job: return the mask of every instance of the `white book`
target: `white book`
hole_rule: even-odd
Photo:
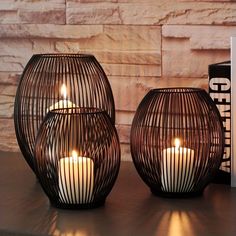
[[[236,187],[236,119],[235,121],[236,117],[236,36],[232,37],[231,38],[231,128],[232,126],[231,134],[231,154],[232,152],[231,159],[231,185],[232,187]]]

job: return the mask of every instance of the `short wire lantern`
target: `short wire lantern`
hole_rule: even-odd
[[[203,190],[212,179],[219,168],[223,156],[224,140],[224,136],[223,127],[219,111],[214,103],[205,90],[196,88],[165,88],[151,90],[144,98],[141,102],[134,117],[131,130],[131,152],[134,164],[139,174],[143,180],[150,188],[154,194],[170,197],[183,197],[194,196],[202,194]]]
[[[120,147],[117,133],[115,128],[106,112],[95,108],[66,108],[64,109],[57,109],[49,112],[45,118],[39,130],[36,141],[35,152],[35,163],[36,173],[40,182],[52,205],[61,208],[93,208],[104,204],[106,198],[113,186],[117,177],[120,165]]]
[[[15,100],[14,113],[15,128],[17,140],[24,157],[34,172],[33,161],[34,157],[33,153],[34,151],[35,140],[39,127],[45,116],[52,109],[72,107],[94,107],[102,109],[108,113],[112,120],[113,124],[115,123],[115,109],[112,91],[108,80],[101,66],[93,55],[79,54],[38,54],[32,56],[23,73],[18,87]]]

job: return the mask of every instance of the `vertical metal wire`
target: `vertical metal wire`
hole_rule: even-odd
[[[139,174],[154,194],[177,197],[190,196],[201,194],[206,186],[211,180],[219,167],[223,156],[224,138],[223,126],[219,112],[214,103],[205,90],[194,88],[165,88],[152,90],[144,97],[137,110],[132,124],[131,133],[131,152],[134,164]],[[178,147],[174,142],[179,142]]]
[[[38,54],[32,56],[25,68],[18,87],[15,100],[14,111],[15,130],[18,143],[26,161],[34,172],[33,160],[34,158],[34,149],[36,134],[43,119],[49,110],[59,107],[60,108],[73,106],[80,107],[90,107],[99,108],[105,110],[111,118],[114,125],[115,123],[115,106],[112,91],[108,80],[101,66],[93,55],[77,54]],[[63,85],[66,85],[67,95],[65,99],[60,91]]]
[[[104,204],[106,198],[113,186],[117,177],[120,165],[120,149],[118,136],[115,128],[106,112],[95,108],[65,108],[63,109],[57,109],[53,110],[48,113],[39,129],[38,135],[36,139],[34,164],[40,182],[51,203],[57,207],[64,208],[92,208]]]

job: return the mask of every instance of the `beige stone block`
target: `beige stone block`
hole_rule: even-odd
[[[59,52],[55,50],[54,44],[54,40],[36,39],[17,39],[13,38],[7,39],[8,38],[3,38],[0,42],[0,71],[17,72],[22,72],[30,58],[31,58],[33,54],[42,53],[54,53]]]
[[[104,32],[96,36],[88,38],[78,38],[75,42],[74,40],[66,41],[57,41],[55,45],[56,50],[62,52],[84,52],[94,54],[103,67],[107,75],[128,76],[161,76],[161,57],[160,53],[161,45],[161,37],[160,27],[152,26],[104,26]]]
[[[24,9],[34,9],[43,10],[41,11],[48,9],[61,9],[65,8],[65,0],[49,0],[51,1],[45,0],[5,0],[1,0],[1,10],[5,10]]]
[[[159,22],[163,24],[192,24],[201,25],[199,24],[206,25],[206,24],[213,25],[217,25],[221,24],[228,25],[234,25],[236,20],[236,5],[232,3],[219,2],[213,1],[215,2],[196,2],[198,3],[192,2],[180,2],[174,5],[174,10],[173,7],[172,12],[168,6],[165,17]]]
[[[17,71],[21,72],[30,58],[33,54],[42,53],[88,53],[94,54],[99,62],[103,65],[108,75],[142,76],[161,76],[161,58],[160,53],[157,53],[154,51],[99,51],[90,49],[84,50],[79,50],[80,43],[70,42],[65,43],[60,41],[41,39],[17,39],[13,38],[11,39],[3,39],[0,43],[0,53],[2,65],[0,65],[0,69],[7,71]]]
[[[129,144],[130,142],[130,134],[131,126],[129,125],[121,125],[123,124],[119,125],[120,124],[116,125],[116,127],[119,137],[120,143],[125,144]]]
[[[142,25],[160,25],[160,23],[161,19],[165,17],[166,14],[168,14],[168,10],[165,9],[166,7],[158,1],[155,2],[150,4],[150,3],[145,4],[143,3],[138,3],[134,2],[128,3],[120,3],[119,7],[120,15],[123,24],[129,24],[133,25],[137,24]],[[163,11],[167,11],[166,13]]]
[[[57,39],[55,42],[55,47],[56,51],[66,53],[81,53],[81,48],[80,44],[79,39],[75,41],[62,40],[58,41]]]
[[[14,123],[13,119],[4,119],[0,118],[0,134],[1,132],[0,139],[0,150],[5,151],[10,151],[15,152],[19,151],[19,149],[15,135]]]
[[[230,47],[230,37],[234,35],[236,35],[236,26],[200,26],[180,25],[182,26],[176,25],[166,25],[162,27],[162,34],[164,38],[187,38],[190,42],[190,48],[193,49],[200,49],[198,50],[205,49],[229,49]],[[163,47],[165,46],[164,44]]]
[[[204,51],[194,51],[188,50],[190,51],[163,51],[163,76],[168,77],[206,77],[208,74],[208,65],[222,61],[226,61],[230,59],[230,54],[229,50],[224,50],[208,51],[202,50]]]
[[[18,16],[19,18],[19,22],[23,23],[38,24],[65,24],[66,22],[66,16],[65,9],[50,9],[52,10],[45,9],[42,11],[28,9],[26,10],[19,10]]]
[[[85,40],[103,33],[103,26],[92,25],[86,26],[88,25],[61,25],[41,24],[11,24],[7,25],[0,25],[0,38],[40,38],[51,39],[55,38],[66,39],[78,39]]]
[[[120,14],[123,24],[137,24],[137,22],[140,24],[160,25],[167,24],[200,24],[204,25],[206,24],[210,25],[214,24],[217,25],[221,24],[228,25],[234,25],[236,21],[236,5],[232,3],[218,2],[198,2],[197,4],[194,2],[162,1],[156,1],[156,2],[144,4],[142,3],[120,3],[119,7],[120,11]]]
[[[32,55],[33,53],[32,47],[33,49],[33,43],[28,40],[24,40],[18,39],[20,40],[14,39],[8,39],[4,38],[0,40],[0,71],[11,73],[12,72],[17,72],[21,73],[23,70],[26,64]]]
[[[14,104],[15,98],[11,96],[3,95],[0,94],[0,118],[11,118],[13,117],[14,109]]]
[[[12,85],[0,84],[0,118],[11,118],[13,117],[14,109],[14,105],[16,90],[17,87]]]
[[[132,159],[130,151],[130,145],[128,144],[120,144],[121,152],[121,160],[124,161],[128,161],[132,162]]]
[[[81,4],[72,4],[68,3],[67,14],[66,13],[67,18],[66,22],[68,23],[66,24],[121,24],[122,22],[119,11],[119,6],[115,4],[104,3],[96,4],[98,3],[92,4],[87,4],[89,3]]]
[[[161,65],[161,56],[160,54],[155,52],[156,51],[91,51],[96,57],[98,60],[104,63],[111,64],[124,64],[143,65]]]
[[[1,1],[0,18],[0,22],[5,24],[20,23],[38,23],[42,24],[46,23],[63,24],[65,23],[65,1],[60,0],[58,1],[39,1],[41,0],[33,1],[14,1],[8,0],[10,1]]]
[[[116,124],[131,125],[132,123],[135,112],[136,111],[129,111],[117,110],[116,108]]]
[[[55,40],[53,39],[26,39],[6,38],[2,38],[0,42],[0,55],[3,56],[13,56],[22,57],[28,59],[33,55],[31,54],[44,53],[49,53],[58,52],[55,48]]]
[[[50,53],[55,53],[59,52],[55,47],[55,39],[29,39],[29,40],[32,44],[32,50],[31,54]]]
[[[207,77],[208,73],[208,65],[210,64],[229,60],[230,56],[229,50],[219,50],[212,51],[214,50],[193,51],[189,50],[177,51],[172,51],[164,50],[163,53],[163,76],[166,77]],[[178,45],[181,47],[181,44]]]
[[[177,1],[188,2],[232,2],[236,0],[179,0]]]
[[[94,28],[90,26],[85,26],[91,31],[91,35],[86,36],[81,33],[75,40],[70,40],[56,42],[56,48],[59,50],[66,50],[79,51],[77,50],[86,51],[103,51],[108,54],[109,52],[130,53],[133,55],[138,52],[148,54],[146,53],[151,53],[160,54],[161,48],[161,26],[137,26],[115,25],[109,26],[105,25],[99,33],[96,28],[96,30],[92,36],[92,32]],[[73,28],[77,26],[69,26]],[[118,55],[118,53],[115,54]]]
[[[18,22],[17,10],[6,10],[0,9],[0,24],[13,24],[17,22]]]
[[[155,88],[157,87],[158,83],[158,78],[156,77],[132,77],[112,76],[108,76],[112,88],[114,99],[115,100],[116,110],[121,111],[125,111],[132,112],[136,111],[138,105],[150,89]]]
[[[24,60],[24,58],[14,57],[16,56],[2,56],[4,57],[0,57],[0,71],[5,72],[12,72],[10,71],[18,72],[22,72],[25,64],[26,63],[22,63],[22,59]]]
[[[140,3],[144,3],[148,5],[149,4],[154,4],[158,2],[164,2],[167,0],[157,0],[159,1],[155,0],[117,0],[118,3],[137,3],[135,4]],[[174,0],[170,0],[168,1],[172,1]]]
[[[11,85],[18,85],[20,78],[21,73],[11,72],[0,72],[0,84]]]
[[[13,85],[2,84],[1,82],[0,87],[0,95],[12,96],[14,97],[16,93],[17,86]]]
[[[119,64],[105,64],[103,63],[102,65],[105,71],[108,76],[135,76],[140,77],[138,76],[147,77],[153,77],[160,76],[161,74],[161,69],[160,65],[137,65]]]
[[[154,3],[158,1],[156,0],[67,0],[68,5],[69,4],[74,3],[97,3],[104,2],[119,3]],[[161,1],[166,1],[164,0],[158,0]]]
[[[7,56],[18,57],[26,57],[32,53],[33,46],[33,42],[29,40],[25,39],[12,39],[4,38],[0,40],[0,53],[1,57]]]
[[[104,34],[108,36],[110,36],[109,37],[111,41],[109,49],[113,49],[113,50],[117,49],[122,50],[127,50],[131,51],[136,50],[144,50],[146,51],[151,50],[155,50],[156,52],[160,52],[161,44],[161,27],[159,26],[128,26],[124,25],[120,26],[119,25],[115,26],[111,26],[108,25],[104,26]],[[103,44],[103,46],[105,45],[107,44]]]
[[[148,92],[152,89],[158,88],[181,87],[191,87],[202,88],[208,91],[208,77],[200,78],[185,78],[181,77],[177,78],[172,77],[160,78],[119,78],[109,77],[115,101],[116,111],[116,123],[118,124],[131,125],[135,113],[141,101]],[[122,96],[123,94],[127,94],[127,96]]]
[[[188,27],[182,26],[182,30],[180,26],[173,27],[165,26],[163,29],[163,49],[162,54],[163,58],[162,77],[208,77],[208,65],[214,63],[229,60],[230,58],[230,50],[224,48],[226,47],[225,40],[221,40],[211,39],[209,35],[205,34],[206,33],[201,34],[202,38],[197,42],[198,37],[197,32],[206,32],[207,27],[194,26]],[[204,42],[208,41],[208,42],[204,48]],[[219,48],[217,48],[217,44],[220,44]],[[217,26],[216,31],[220,30]],[[222,34],[224,31],[224,26],[223,28]]]
[[[155,52],[156,51],[127,51],[109,50],[109,51],[104,48],[104,51],[100,50],[97,50],[91,47],[85,48],[80,44],[79,39],[78,42],[71,41],[62,42],[60,41],[55,43],[55,47],[58,52],[82,53],[93,54],[97,59],[100,63],[115,64],[127,64],[144,65],[148,64],[155,65],[160,65],[161,63],[161,56],[160,54]]]
[[[71,4],[75,4],[76,3],[77,5],[81,3],[104,3],[104,2],[108,3],[113,2],[111,3],[115,3],[119,0],[67,0],[67,4],[70,6],[74,6]]]
[[[118,53],[122,53],[121,56],[128,58],[124,55],[128,53],[134,56],[138,53],[150,57],[154,53],[155,55],[160,54],[161,46],[161,26],[135,26],[115,25],[109,26],[105,25],[100,32],[96,28],[96,26],[94,26],[96,30],[92,33],[94,29],[92,26],[83,26],[91,30],[91,35],[83,35],[81,30],[81,35],[77,36],[76,40],[72,40],[60,41],[56,42],[56,46],[57,50],[72,51],[77,52],[78,50],[83,51],[96,51],[103,52],[104,55],[109,56],[109,53],[113,53],[113,56],[119,57]],[[76,31],[78,26],[73,26],[72,24],[71,28],[75,27]],[[160,55],[158,60],[160,61]]]

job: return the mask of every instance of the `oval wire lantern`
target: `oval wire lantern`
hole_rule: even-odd
[[[39,130],[35,147],[35,164],[36,172],[40,182],[52,205],[61,208],[91,208],[103,205],[107,196],[111,190],[117,177],[120,165],[120,147],[117,133],[115,128],[106,112],[100,110],[95,108],[67,108],[65,109],[57,109],[49,112],[45,118]]]
[[[144,98],[137,109],[132,125],[131,132],[131,152],[134,164],[139,174],[154,194],[172,197],[196,196],[201,194],[206,186],[214,176],[220,165],[223,156],[224,144],[224,135],[223,126],[219,112],[215,104],[205,90],[194,88],[164,88],[151,90]]]
[[[16,136],[21,150],[27,162],[34,172],[33,160],[34,156],[33,154],[34,150],[35,140],[39,127],[47,113],[51,110],[59,108],[82,107],[93,107],[105,110],[111,118],[113,124],[115,124],[115,106],[112,91],[108,80],[101,66],[93,55],[79,54],[38,54],[32,56],[25,68],[18,87],[15,100],[14,111],[14,117]]]

